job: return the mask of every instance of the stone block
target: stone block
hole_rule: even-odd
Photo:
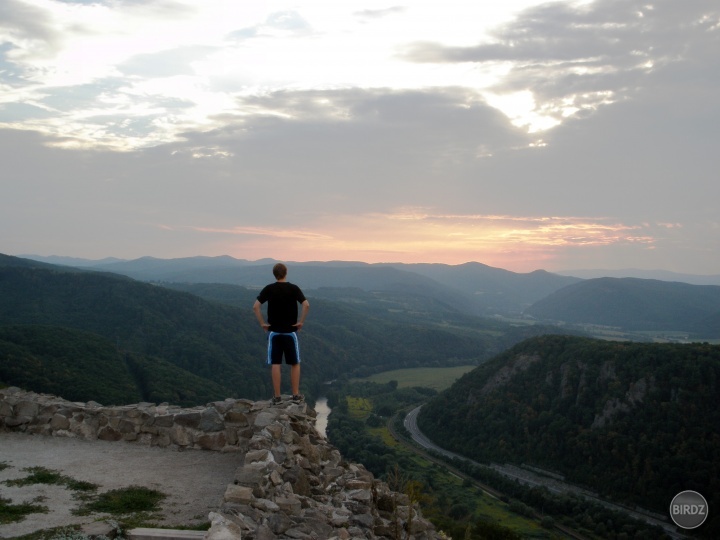
[[[355,490],[349,491],[348,495],[351,500],[358,501],[363,503],[368,504],[372,501],[372,493],[370,490],[366,490]]]
[[[216,432],[224,429],[224,422],[222,417],[216,409],[212,408],[209,408],[201,413],[198,429],[205,432]]]
[[[296,516],[300,515],[302,507],[301,501],[295,497],[284,497],[276,497],[275,502],[277,504],[281,511],[288,515]]]
[[[372,482],[362,479],[349,479],[344,486],[348,490],[359,490],[357,489],[368,490],[372,488]]]
[[[254,500],[252,487],[247,486],[230,484],[228,485],[224,495],[224,500],[231,503],[250,504],[253,499]]]
[[[226,423],[235,424],[239,426],[248,426],[249,424],[247,416],[244,412],[234,410],[230,410],[224,414],[224,420]]]
[[[264,463],[269,463],[270,461],[274,461],[272,454],[268,449],[259,449],[257,450],[251,450],[246,453],[245,458],[245,463],[248,464],[259,462]]]
[[[265,427],[268,433],[273,439],[278,440],[280,439],[283,433],[283,426],[277,423],[273,423]]]
[[[261,428],[265,427],[271,424],[277,419],[278,413],[274,410],[263,410],[256,416],[254,422],[254,426]]]
[[[13,417],[9,417],[5,418],[5,425],[10,428],[15,428],[19,426],[29,424],[32,419],[31,417],[21,416],[15,416]]]
[[[14,415],[13,406],[8,403],[4,402],[0,402],[0,417],[10,417]]]
[[[170,439],[172,443],[182,447],[191,446],[193,442],[192,436],[188,430],[179,425],[175,425],[170,429],[169,433]]]
[[[113,441],[118,441],[122,439],[123,435],[118,431],[109,426],[105,426],[98,431],[97,436],[98,440]]]
[[[138,432],[137,427],[133,422],[123,419],[118,422],[117,428],[119,432],[125,434]]]
[[[236,470],[235,477],[235,482],[240,485],[248,486],[252,487],[263,483],[264,479],[263,471],[252,467],[241,467]]]
[[[219,432],[208,433],[200,435],[196,439],[196,443],[201,449],[207,450],[220,451],[226,446],[227,440],[224,431]]]
[[[33,418],[37,415],[39,411],[39,407],[38,403],[31,401],[25,400],[21,400],[15,405],[14,410],[15,415],[19,417],[26,417]]]
[[[374,518],[371,514],[367,513],[361,514],[354,514],[351,518],[351,522],[356,525],[359,525],[367,529],[373,528],[374,522]]]
[[[155,417],[154,425],[158,427],[172,427],[174,424],[174,415],[160,415]]]
[[[57,413],[50,419],[50,425],[53,430],[67,430],[70,426],[70,422],[67,417]]]
[[[201,420],[201,413],[196,411],[191,412],[183,412],[175,415],[174,422],[178,425],[195,429],[199,428]]]

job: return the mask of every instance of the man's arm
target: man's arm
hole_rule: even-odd
[[[264,320],[261,308],[261,304],[257,299],[253,306],[253,310],[258,321],[261,327],[266,331],[269,329],[270,325],[264,321]]]
[[[297,323],[292,326],[296,327],[299,331],[303,327],[304,321],[309,311],[310,305],[307,299],[302,302],[301,307],[302,308],[300,317]]]

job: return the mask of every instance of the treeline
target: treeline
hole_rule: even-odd
[[[71,401],[96,401],[106,405],[136,403],[141,401],[158,403],[165,402],[186,406],[224,399],[227,390],[220,385],[181,369],[163,359],[120,350],[110,341],[96,334],[67,328],[35,325],[0,327],[0,381],[6,381],[25,389],[61,396]]]
[[[442,442],[446,448],[480,462],[529,463],[564,474],[569,479],[613,499],[665,513],[673,496],[688,488],[704,494],[712,508],[720,503],[720,410],[720,346],[704,344],[689,345],[622,343],[563,336],[544,336],[527,340],[469,373],[424,406],[418,418],[419,427],[433,440]]]

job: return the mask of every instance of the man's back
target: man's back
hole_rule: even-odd
[[[287,282],[279,281],[266,286],[257,297],[260,303],[268,302],[268,322],[270,325],[270,331],[284,333],[296,331],[295,325],[298,317],[298,304],[305,302],[305,296],[297,285]]]

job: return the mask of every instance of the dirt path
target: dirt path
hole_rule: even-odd
[[[71,511],[79,507],[79,501],[72,498],[74,492],[62,486],[39,484],[21,487],[9,486],[3,481],[29,476],[26,467],[45,467],[76,480],[91,482],[99,486],[97,493],[133,485],[156,489],[168,496],[161,503],[162,525],[168,527],[206,522],[208,513],[220,507],[226,487],[233,482],[235,471],[240,464],[241,457],[236,454],[190,450],[180,451],[120,442],[92,441],[16,433],[0,433],[0,462],[8,466],[0,472],[0,497],[11,500],[15,504],[32,501],[40,496],[45,498],[40,504],[49,507],[49,513],[31,514],[19,523],[0,525],[0,538],[11,538],[49,528],[95,521],[98,516],[73,516]]]

